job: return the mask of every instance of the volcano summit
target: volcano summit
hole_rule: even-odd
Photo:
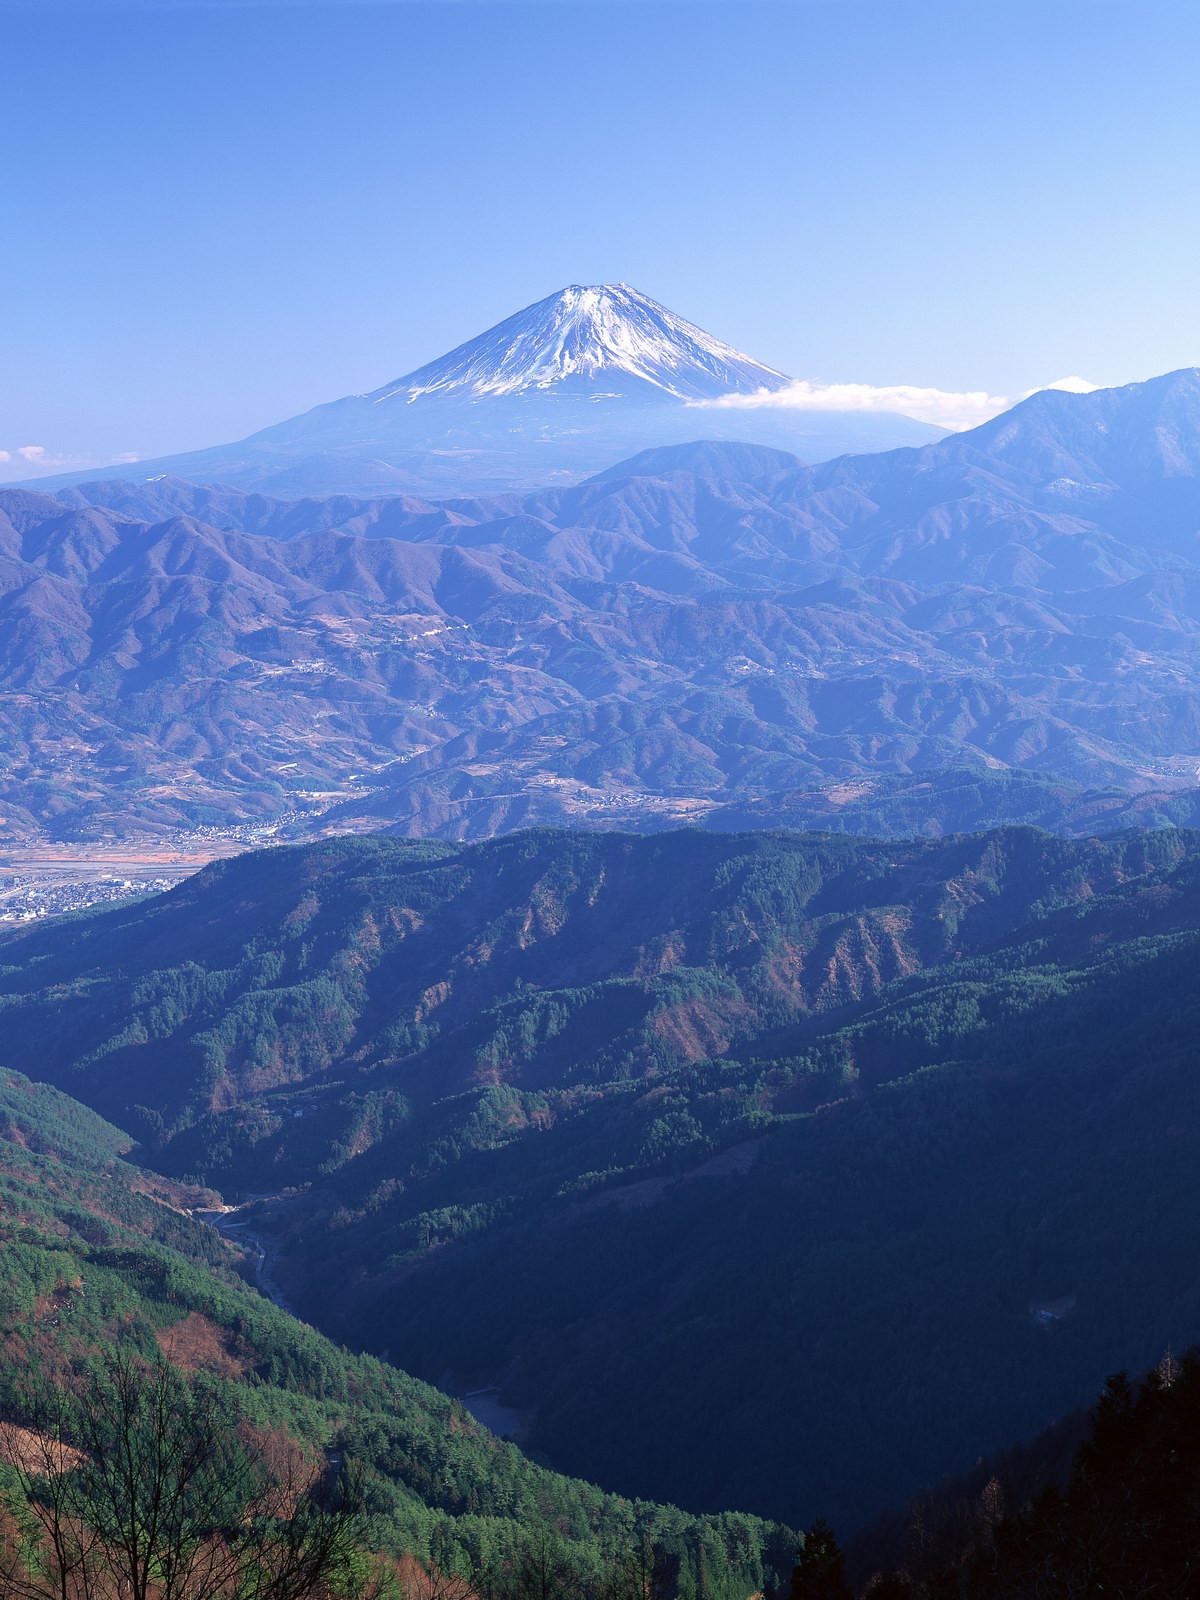
[[[734,349],[627,285],[569,286],[515,314],[432,362],[372,392],[326,403],[238,442],[139,464],[139,479],[168,474],[201,483],[222,483],[287,497],[328,493],[449,495],[531,489],[576,481],[647,448],[713,437],[783,447],[809,460],[932,442],[941,431],[899,415],[802,411],[771,407],[708,411],[703,404],[729,396],[780,391],[789,378]],[[111,468],[45,481],[45,487],[116,475]]]
[[[783,389],[790,380],[719,341],[627,285],[571,286],[529,307],[434,362],[368,398],[383,403],[401,397],[410,401],[437,394],[479,398],[550,390],[587,394],[592,398],[643,397],[654,391],[677,400],[713,399],[731,394]]]

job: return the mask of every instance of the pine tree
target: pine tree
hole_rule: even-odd
[[[699,1541],[696,1584],[696,1600],[713,1600],[712,1586],[709,1571],[707,1553],[702,1536]]]
[[[804,1542],[793,1570],[789,1591],[789,1600],[853,1600],[845,1578],[844,1558],[833,1531],[823,1519],[818,1519],[804,1536]]]

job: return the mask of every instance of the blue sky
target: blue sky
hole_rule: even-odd
[[[331,397],[380,385],[565,283],[624,279],[772,366],[820,382],[924,386],[1010,397],[1068,373],[1109,384],[1200,361],[1197,309],[1200,8],[1168,0],[736,0],[552,0],[544,4],[243,0],[0,0],[0,185],[6,222],[0,260],[0,451],[37,445],[52,466],[158,453],[233,438]]]

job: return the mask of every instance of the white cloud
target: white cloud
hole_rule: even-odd
[[[1038,390],[1032,389],[1017,397],[994,395],[985,390],[957,392],[912,385],[879,386],[853,383],[826,384],[797,380],[777,391],[761,390],[749,395],[731,395],[708,401],[691,402],[697,407],[719,409],[756,409],[760,408],[899,413],[955,431],[976,427]],[[1040,387],[1088,393],[1098,386],[1074,375]]]
[[[110,466],[117,468],[137,463],[141,458],[138,454],[130,452],[104,457],[58,453],[40,444],[27,444],[0,450],[0,467],[8,466],[12,469],[3,476],[10,482],[28,480],[63,472],[79,471]]]
[[[56,453],[41,444],[26,444],[7,449],[0,450],[0,465],[10,464],[13,470],[8,474],[8,481],[31,479],[58,472],[80,469],[98,464],[90,459]]]
[[[777,391],[762,390],[750,395],[733,395],[698,404],[721,409],[755,409],[763,407],[786,409],[900,413],[949,428],[971,427],[1002,411],[1009,402],[982,391],[955,393],[933,388],[906,385],[880,386],[853,383],[823,384],[798,380]]]

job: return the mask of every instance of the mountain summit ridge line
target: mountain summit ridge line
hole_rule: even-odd
[[[679,399],[711,398],[723,394],[782,389],[790,381],[785,375],[759,363],[624,283],[615,285],[571,285],[527,307],[448,353],[366,397],[380,404],[399,396],[411,402],[425,395],[458,390],[478,396],[511,394],[558,384],[598,381],[600,374],[620,374]]]
[[[569,285],[515,313],[436,359],[376,389],[321,404],[235,442],[140,462],[132,474],[143,482],[163,474],[294,498],[315,494],[451,496],[569,486],[645,449],[687,443],[697,435],[696,402],[782,391],[792,381],[624,283],[615,285]],[[783,409],[721,412],[721,438],[787,449],[810,461],[931,441],[944,431],[895,413],[800,412]],[[24,481],[44,490],[132,473],[127,464]]]

